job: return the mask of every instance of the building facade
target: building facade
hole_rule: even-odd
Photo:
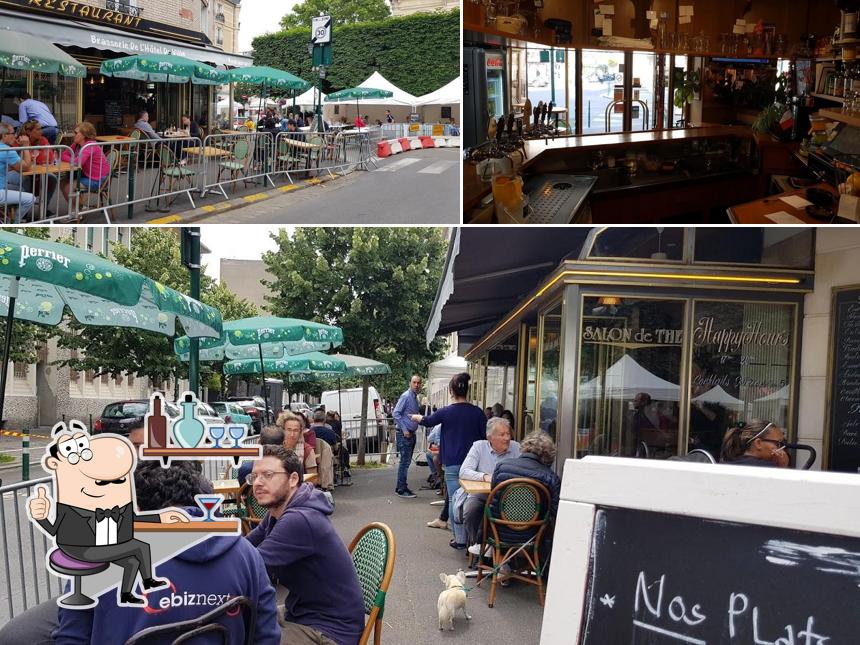
[[[427,334],[459,332],[460,348],[473,377],[472,401],[483,407],[499,403],[514,412],[519,437],[537,428],[553,436],[559,447],[559,470],[565,459],[593,455],[666,458],[701,448],[718,457],[724,432],[735,424],[761,418],[784,428],[790,441],[809,447],[797,450],[796,463],[802,465],[814,450],[814,468],[856,472],[860,465],[856,428],[858,409],[854,315],[860,315],[860,285],[855,268],[860,260],[860,232],[822,229],[628,228],[612,227],[578,231],[528,231],[519,235],[516,247],[501,258],[491,252],[501,244],[500,233],[458,231]]]
[[[396,16],[408,15],[421,12],[432,12],[438,10],[451,10],[459,8],[460,4],[457,0],[391,0],[391,6],[392,14]]]
[[[239,1],[235,0],[83,0],[76,2],[54,2],[50,0],[1,0],[0,5],[0,28],[32,35],[57,46],[87,67],[88,75],[84,79],[7,69],[0,104],[0,114],[17,119],[17,109],[13,102],[15,90],[24,90],[50,107],[62,130],[69,131],[80,120],[92,121],[99,134],[128,134],[140,110],[148,110],[157,130],[179,124],[179,114],[190,113],[204,128],[214,121],[216,93],[212,86],[147,82],[103,76],[98,72],[104,60],[135,54],[173,54],[223,68],[251,65],[251,59],[236,53],[239,24]]]
[[[269,292],[262,284],[262,280],[273,280],[274,276],[269,273],[264,262],[259,260],[229,259],[224,258],[220,259],[220,281],[242,298],[255,305],[261,310],[268,305],[264,297]]]

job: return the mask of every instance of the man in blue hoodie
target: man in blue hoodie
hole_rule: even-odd
[[[53,636],[55,645],[72,645],[108,642],[122,643],[144,628],[197,618],[236,596],[248,597],[257,610],[255,643],[273,645],[280,643],[280,631],[277,621],[276,597],[259,553],[240,536],[220,536],[209,538],[185,550],[159,566],[159,574],[171,581],[168,588],[146,594],[147,605],[143,608],[117,607],[115,592],[111,591],[101,595],[97,606],[89,610],[59,609],[59,625]],[[170,507],[195,507],[194,495],[205,491],[205,485],[192,462],[175,462],[167,470],[155,461],[138,465],[135,475],[136,494],[141,511]],[[240,643],[245,641],[244,621],[240,612],[234,616],[226,615],[218,620],[230,630],[230,642]]]
[[[295,453],[280,446],[264,446],[262,457],[254,462],[252,473],[247,478],[257,502],[268,509],[268,513],[247,538],[258,549],[273,580],[289,589],[289,594],[286,598],[282,642],[291,645],[357,645],[364,627],[365,613],[362,591],[350,554],[329,520],[333,508],[322,492],[302,482],[302,465]]]

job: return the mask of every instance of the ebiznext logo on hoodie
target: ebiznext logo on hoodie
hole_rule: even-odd
[[[229,601],[234,596],[230,593],[224,594],[184,592],[178,592],[172,581],[170,587],[170,594],[162,597],[154,602],[155,606],[150,606],[150,599],[148,594],[144,594],[147,604],[144,608],[146,614],[160,614],[177,607],[199,607],[204,609],[199,613],[203,614]],[[241,607],[237,607],[226,612],[226,616],[235,617],[241,613]]]

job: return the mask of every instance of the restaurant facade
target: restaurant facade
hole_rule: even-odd
[[[860,234],[851,229],[772,228],[581,228],[523,229],[512,241],[500,230],[456,229],[426,337],[456,331],[473,380],[472,400],[483,408],[498,403],[514,412],[518,438],[537,428],[551,435],[559,445],[558,469],[566,458],[590,455],[666,458],[700,448],[716,456],[727,427],[761,417],[784,428],[790,440],[813,447],[818,455],[813,467],[856,472],[860,465],[855,424],[860,420],[858,318],[860,311],[860,282],[850,269],[860,262]],[[801,464],[809,455],[797,452]]]
[[[204,127],[211,127],[216,115],[217,87],[176,83],[155,83],[103,76],[98,71],[104,60],[139,54],[173,54],[206,63],[222,69],[252,65],[252,59],[236,53],[239,21],[239,0],[85,0],[78,2],[67,0],[0,0],[0,35],[4,29],[33,35],[53,43],[87,67],[86,79],[6,69],[0,101],[0,114],[18,118],[13,94],[22,89],[49,106],[63,130],[70,131],[76,122],[87,120],[94,124],[99,134],[127,134],[135,121],[137,112],[147,109],[156,130],[178,125],[181,113],[188,113]]]

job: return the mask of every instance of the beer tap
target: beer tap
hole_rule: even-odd
[[[488,123],[487,132],[487,137],[488,141],[493,141],[496,137],[496,123],[495,119],[491,116]]]
[[[519,138],[522,139],[523,135],[523,126],[524,126],[522,118],[517,118],[516,123],[517,133]]]
[[[526,98],[523,111],[524,125],[526,130],[530,129],[530,121],[532,110],[532,104],[529,98]]]
[[[507,132],[509,141],[512,137],[515,118],[513,111],[508,115],[507,122]]]
[[[501,143],[502,137],[504,132],[505,124],[505,118],[503,114],[498,120],[496,127],[496,139],[497,143]]]

